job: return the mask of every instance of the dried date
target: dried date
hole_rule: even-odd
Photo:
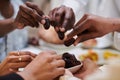
[[[62,32],[58,31],[57,34],[58,32],[58,37],[62,40],[63,40],[65,35],[64,36],[64,32]]]
[[[50,20],[46,18],[45,20],[46,22],[44,25],[45,30],[46,29],[49,29],[50,25]]]
[[[68,46],[72,45],[75,41],[75,40],[76,39],[72,38],[66,41],[64,41],[64,45],[68,47]]]

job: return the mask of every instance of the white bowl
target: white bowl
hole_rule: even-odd
[[[81,62],[81,64],[67,69],[72,73],[75,73],[76,72],[81,68],[83,64]]]

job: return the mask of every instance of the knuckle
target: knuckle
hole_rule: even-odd
[[[57,67],[52,64],[50,64],[50,69],[53,70]]]
[[[87,21],[93,21],[95,19],[91,16],[88,16],[87,19]]]
[[[51,56],[46,57],[47,60],[45,61],[50,62],[53,60],[53,57]]]
[[[66,17],[65,20],[67,21],[71,20],[71,17]]]
[[[38,6],[35,4],[33,4],[33,8],[36,9],[38,9]]]
[[[33,14],[33,11],[32,10],[28,10],[28,13]]]
[[[9,68],[13,67],[13,66],[10,62],[8,65]]]
[[[84,17],[86,17],[90,16],[87,12],[86,14],[85,12]]]
[[[19,8],[22,9],[23,9],[24,6],[22,5],[21,4]]]
[[[43,51],[39,54],[41,55],[45,55],[48,54],[44,51]]]
[[[62,63],[64,67],[65,66],[65,62],[66,61],[62,60],[61,65]]]
[[[73,9],[71,8],[68,9],[72,12],[73,12]]]
[[[65,69],[63,68],[60,70],[61,74],[64,74],[65,73]]]
[[[31,55],[31,52],[27,51],[23,52],[27,55]]]
[[[30,55],[26,55],[25,57],[28,61],[29,59],[30,61],[31,57]]]
[[[5,59],[9,62],[10,62],[12,58],[9,56]]]

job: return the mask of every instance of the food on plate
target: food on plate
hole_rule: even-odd
[[[106,60],[112,58],[120,58],[120,54],[114,53],[109,51],[105,51],[103,54],[104,59]]]
[[[96,52],[92,50],[88,50],[88,52],[79,56],[80,60],[84,60],[84,59],[88,58],[95,62],[97,62],[99,58],[98,57],[98,56]]]
[[[81,64],[81,62],[77,60],[75,56],[73,54],[65,53],[64,53],[62,57],[62,58],[65,62],[65,68],[68,68],[76,66]]]

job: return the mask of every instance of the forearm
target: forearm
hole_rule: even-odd
[[[120,18],[116,18],[110,19],[109,18],[107,19],[111,21],[107,21],[110,22],[111,26],[112,25],[110,29],[111,29],[112,32],[116,31],[120,32]]]
[[[22,77],[15,73],[13,73],[3,76],[0,77],[0,80],[24,80]]]
[[[1,37],[7,34],[15,29],[14,22],[14,20],[12,19],[6,19],[4,20],[0,20],[0,37]]]

